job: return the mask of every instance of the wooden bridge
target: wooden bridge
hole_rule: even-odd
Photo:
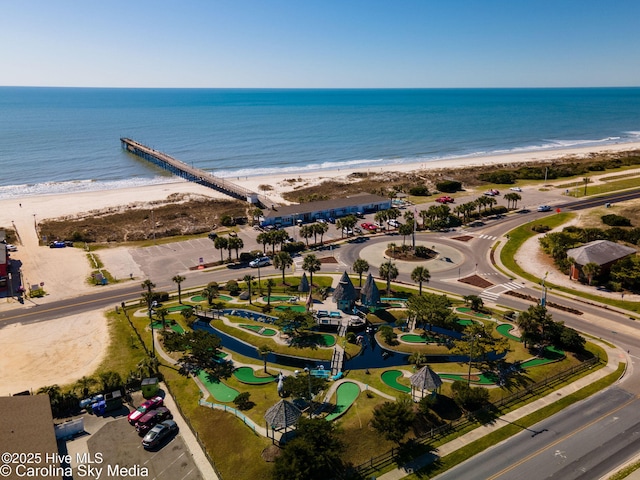
[[[253,204],[259,204],[260,202],[257,193],[233,183],[223,178],[217,177],[210,173],[200,169],[192,167],[166,154],[148,147],[128,138],[121,138],[122,148],[129,152],[154,164],[170,172],[175,175],[190,181],[213,189],[237,199],[244,200]]]

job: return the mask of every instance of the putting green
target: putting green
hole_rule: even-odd
[[[520,366],[524,369],[542,365],[558,361],[565,357],[565,352],[552,346],[547,346],[543,352],[544,358],[536,358],[523,362]]]
[[[301,312],[305,312],[306,310],[306,306],[302,305],[295,305],[289,306],[281,305],[276,307],[276,310],[283,311],[292,310],[290,311]]]
[[[495,384],[495,376],[483,373],[481,374],[472,374],[470,379],[471,383],[485,385],[490,385]],[[465,374],[438,374],[443,379],[448,379],[450,380],[467,382],[469,377]]]
[[[492,317],[489,315],[477,312],[474,312],[471,308],[465,307],[457,307],[456,310],[457,311],[465,314],[474,316],[485,319],[489,319]]]
[[[166,309],[170,312],[174,312],[179,311],[186,309],[193,308],[192,306],[188,305],[176,305],[178,306],[173,306]]]
[[[326,420],[330,421],[334,420],[346,412],[356,399],[361,391],[358,385],[352,382],[344,382],[337,387],[336,394],[336,405],[331,414],[327,415]]]
[[[422,335],[412,334],[405,334],[400,336],[400,340],[401,340],[408,343],[418,343],[433,342],[437,341],[437,340],[431,337],[423,337]]]
[[[231,402],[235,399],[239,392],[223,383],[220,380],[216,381],[209,380],[208,374],[204,371],[199,371],[198,377],[203,383],[207,389],[217,401],[226,403]]]
[[[207,298],[201,295],[195,295],[190,298],[191,303],[192,302],[197,303],[203,302],[207,300]],[[232,301],[233,299],[234,298],[226,295],[219,295],[215,298],[217,299],[225,301]]]
[[[509,332],[515,328],[515,326],[510,324],[501,324],[496,327],[497,332],[509,339],[519,342],[521,342],[520,338],[515,336],[510,333]]]
[[[331,347],[335,345],[337,340],[336,341],[336,337],[330,334],[316,334],[317,337],[321,337],[321,339],[318,339],[317,343],[321,346]]]
[[[288,302],[291,300],[292,296],[273,296],[273,294],[270,298],[270,301],[275,301]],[[262,298],[264,302],[268,302],[269,301],[269,297],[265,296]]]
[[[250,367],[243,366],[235,370],[233,374],[240,382],[249,384],[258,385],[272,383],[275,381],[275,377],[270,376],[266,377],[259,377],[255,375],[255,371]]]
[[[381,378],[383,382],[390,387],[405,393],[411,393],[411,388],[398,382],[398,379],[403,376],[403,372],[399,370],[389,370],[382,373]]]
[[[239,326],[246,329],[253,331],[261,335],[266,336],[275,336],[277,333],[277,331],[273,329],[267,328],[263,326],[258,325],[254,325],[240,324]]]
[[[462,326],[469,326],[474,324],[475,323],[473,320],[467,319],[457,319],[457,323]]]

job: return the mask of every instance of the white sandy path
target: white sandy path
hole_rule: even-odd
[[[48,321],[30,324],[13,324],[0,329],[0,396],[9,395],[25,390],[36,390],[43,386],[55,384],[61,385],[73,383],[83,376],[93,374],[105,355],[109,340],[108,333],[108,322],[102,312],[91,312]]]

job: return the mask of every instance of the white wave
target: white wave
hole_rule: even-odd
[[[115,190],[125,188],[139,187],[143,186],[156,184],[171,183],[176,181],[176,177],[159,176],[151,178],[139,177],[117,180],[99,181],[91,179],[60,182],[46,182],[34,184],[11,185],[7,186],[0,186],[0,199],[21,198],[27,196],[64,194],[106,190]]]

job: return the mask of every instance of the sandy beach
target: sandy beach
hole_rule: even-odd
[[[112,209],[116,210],[132,204],[146,204],[162,201],[175,194],[188,194],[225,199],[219,192],[176,178],[176,182],[135,188],[6,199],[0,201],[0,226],[14,228],[19,234],[18,251],[11,256],[21,262],[25,287],[42,282],[47,293],[46,302],[79,296],[93,290],[86,280],[90,274],[90,267],[83,250],[74,248],[54,249],[39,246],[35,226],[39,221],[96,210]],[[108,341],[107,322],[102,312],[97,311],[90,314],[30,325],[18,325],[0,328],[0,344],[4,353],[0,361],[0,395],[55,383],[64,384],[93,373],[105,354]],[[452,171],[457,167],[497,165],[551,160],[569,156],[583,158],[596,154],[640,149],[640,143],[591,148],[582,148],[459,159],[396,165],[365,170],[371,172],[408,172],[426,169]],[[361,168],[306,173],[249,177],[231,180],[249,189],[260,192],[260,185],[271,185],[274,189],[265,193],[275,202],[286,203],[280,195],[302,184],[313,185],[329,179],[344,180],[353,172],[363,172]],[[32,308],[28,301],[23,305],[12,299],[2,298],[0,302],[0,310]],[[294,184],[285,180],[291,178],[302,179]]]

